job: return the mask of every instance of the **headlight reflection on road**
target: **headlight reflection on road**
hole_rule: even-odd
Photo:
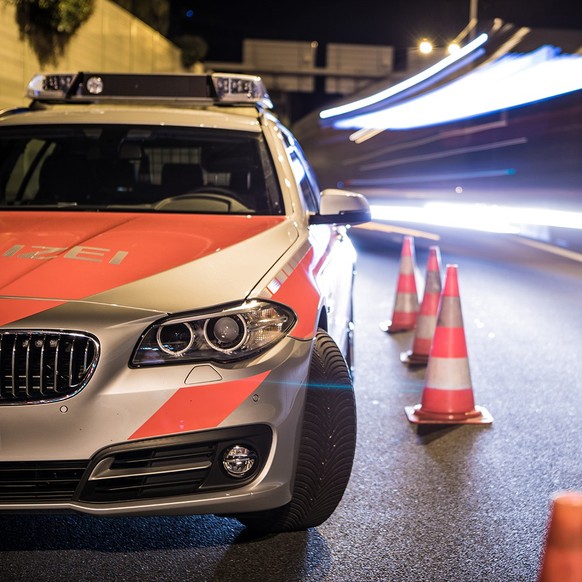
[[[531,226],[557,227],[582,230],[582,212],[553,210],[540,208],[510,207],[481,204],[463,204],[432,202],[419,206],[379,205],[371,205],[372,220],[406,222],[452,227],[498,233],[519,234]]]

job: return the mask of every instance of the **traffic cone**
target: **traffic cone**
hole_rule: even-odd
[[[553,496],[550,517],[540,571],[539,582],[582,582],[582,492],[559,492]]]
[[[419,307],[418,296],[415,277],[416,265],[414,239],[412,236],[405,236],[403,242],[402,246],[398,280],[392,318],[393,319],[380,323],[380,327],[384,332],[393,333],[411,330],[415,328]]]
[[[441,291],[441,265],[440,250],[438,246],[430,246],[425,279],[423,298],[417,318],[415,334],[411,350],[401,353],[400,359],[405,364],[413,366],[418,365],[427,365],[431,346],[436,326],[438,308]]]
[[[410,422],[418,424],[488,424],[494,420],[486,409],[475,405],[470,375],[460,301],[457,271],[457,265],[447,265],[445,284],[440,299],[436,327],[430,351],[421,403],[412,407],[405,407],[406,413]]]

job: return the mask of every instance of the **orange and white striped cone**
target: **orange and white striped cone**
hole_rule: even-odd
[[[548,529],[546,535],[545,546],[539,576],[539,582],[582,582],[582,491],[556,493],[553,498]]]
[[[486,409],[475,405],[467,353],[458,285],[457,265],[447,265],[444,288],[441,294],[437,319],[437,324],[431,347],[421,403],[415,406],[405,408],[409,421],[418,424],[489,424],[494,420]]]
[[[423,298],[417,318],[415,334],[411,350],[401,353],[400,358],[403,363],[412,366],[427,365],[431,346],[436,327],[439,302],[442,289],[441,280],[441,263],[440,250],[438,246],[430,246],[425,279]]]
[[[415,277],[416,265],[414,239],[412,236],[405,236],[403,242],[402,246],[398,280],[392,318],[393,319],[380,323],[380,327],[384,332],[393,333],[412,330],[415,326],[419,309],[419,303]]]

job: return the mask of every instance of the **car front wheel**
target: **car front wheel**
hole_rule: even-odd
[[[347,486],[351,472],[356,444],[356,404],[351,375],[341,352],[331,337],[320,328],[316,335],[310,366],[298,459],[291,502],[280,508],[247,514],[240,514],[235,517],[251,530],[262,532],[296,531],[318,526],[331,516],[341,499]]]

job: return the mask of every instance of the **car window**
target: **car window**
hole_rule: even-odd
[[[0,132],[0,206],[15,208],[86,208],[164,212],[281,214],[283,210],[280,191],[274,173],[272,162],[262,135],[249,132],[193,128],[102,125],[48,125],[4,128]]]
[[[300,145],[291,133],[283,127],[281,127],[281,132],[286,151],[289,158],[295,179],[299,187],[309,211],[316,212],[319,210],[319,205],[320,191],[313,171],[306,158]]]

